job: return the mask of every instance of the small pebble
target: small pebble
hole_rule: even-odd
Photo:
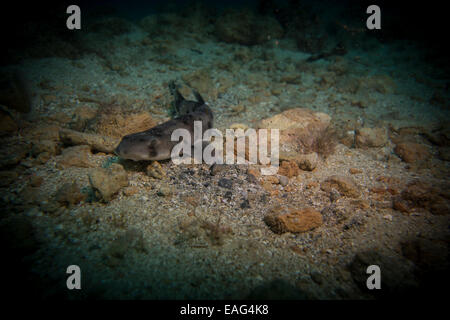
[[[279,181],[280,185],[284,186],[288,185],[289,181],[289,180],[290,179],[285,176],[279,176]]]
[[[225,167],[225,165],[223,164],[213,164],[210,168],[210,173],[213,177],[214,176],[218,174],[223,171],[224,171]]]

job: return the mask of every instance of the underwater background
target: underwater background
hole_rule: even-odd
[[[2,280],[10,298],[71,299],[390,299],[438,295],[433,286],[448,284],[450,169],[449,51],[445,11],[434,1],[421,6],[401,2],[335,1],[77,1],[81,11],[81,30],[66,29],[68,2],[11,4],[2,8],[0,26],[4,45],[0,55],[0,235],[3,249]],[[195,100],[192,89],[197,90],[214,113],[214,127],[224,132],[228,128],[280,129],[280,167],[276,175],[262,176],[259,164],[213,165],[176,165],[169,161],[135,161],[119,158],[113,151],[123,136],[149,129],[174,117],[174,98],[168,85],[174,81],[185,99]],[[382,271],[382,290],[367,290],[368,265],[379,265]],[[66,269],[77,264],[82,272],[82,290],[68,290]],[[368,30],[366,8],[373,3],[381,8],[381,30]]]

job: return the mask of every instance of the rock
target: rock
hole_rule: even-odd
[[[290,210],[290,212],[285,214],[279,214],[271,213],[265,216],[264,219],[265,222],[274,233],[281,234],[287,232],[297,233],[301,232],[305,232],[321,226],[323,222],[321,213],[312,208],[305,208],[298,210]]]
[[[260,44],[272,39],[281,38],[283,35],[283,29],[276,19],[269,16],[258,15],[249,10],[229,10],[223,14],[216,20],[215,27],[216,34],[219,40],[230,43],[237,43],[243,45],[251,45]]]
[[[80,132],[68,129],[61,129],[59,132],[60,139],[65,143],[71,145],[88,145],[94,150],[107,153],[113,153],[115,148],[120,142],[120,138],[113,138],[99,135]]]
[[[395,200],[394,205],[394,209],[404,212],[411,212],[415,208],[422,208],[427,210],[436,215],[445,215],[450,214],[450,196],[448,193],[448,186],[436,187],[429,183],[420,180],[416,180],[411,182],[407,185],[406,189],[401,192],[400,198]]]
[[[259,180],[261,176],[259,169],[249,167],[247,171],[247,178],[250,183],[257,184],[259,183]]]
[[[275,176],[265,176],[265,182],[267,182],[271,184],[279,184],[279,179]]]
[[[42,152],[44,153],[40,153],[36,158],[36,161],[41,164],[43,164],[47,162],[49,159],[50,161],[51,155],[47,152]]]
[[[116,193],[122,188],[128,186],[128,179],[127,174],[122,165],[116,163],[112,163],[107,169],[103,168],[96,168],[89,173],[89,180],[92,187],[103,201],[109,202]]]
[[[291,157],[296,155],[293,153],[302,154],[310,154],[315,152],[325,157],[333,152],[336,144],[335,137],[329,128],[331,119],[327,114],[302,108],[296,108],[287,110],[281,113],[269,118],[261,120],[257,127],[268,129],[279,129],[280,133],[279,144],[280,158],[286,154]]]
[[[307,171],[311,171],[315,169],[317,166],[319,162],[319,158],[318,153],[314,152],[307,154],[299,154],[296,152],[285,152],[281,154],[280,155],[280,160],[287,160],[296,163],[300,169]]]
[[[247,170],[247,174],[249,175],[253,175],[254,177],[259,178],[261,177],[261,173],[259,169],[250,167]]]
[[[85,167],[85,168],[93,166],[89,159],[89,155],[91,155],[90,147],[86,145],[76,146],[67,148],[63,150],[62,154],[58,158],[58,166],[62,168],[75,167]]]
[[[53,114],[52,114],[47,117],[48,120],[53,121],[63,126],[64,126],[72,121],[71,117],[65,112],[57,112]]]
[[[103,136],[115,138],[121,138],[126,135],[147,130],[153,127],[157,124],[149,112],[144,111],[139,113],[124,114],[121,108],[117,107],[111,107],[111,110],[105,110],[108,112],[98,112],[95,118],[90,121],[87,129]]]
[[[354,174],[359,174],[363,172],[361,169],[355,168],[350,168],[349,171],[349,173]]]
[[[272,192],[273,191],[273,187],[271,183],[267,182],[263,182],[261,185],[264,190],[268,192]]]
[[[48,155],[52,156],[58,154],[60,151],[60,147],[58,143],[54,141],[50,140],[39,140],[37,141],[33,141],[32,145],[33,144],[31,152],[34,156],[38,156],[40,154],[45,152],[49,154]]]
[[[387,132],[385,128],[363,128],[356,130],[355,143],[357,147],[362,148],[380,147],[384,146],[387,142]]]
[[[40,126],[33,127],[28,131],[27,132],[27,136],[29,136],[30,141],[40,141],[49,140],[58,143],[60,142],[60,132],[61,128],[59,126],[55,125],[38,125]]]
[[[123,192],[124,192],[124,195],[129,196],[131,196],[138,193],[139,191],[139,189],[135,186],[129,186],[125,188]]]
[[[374,250],[364,251],[357,253],[348,267],[354,281],[360,288],[364,292],[382,296],[386,298],[390,297],[399,296],[405,297],[403,296],[413,289],[417,289],[418,284],[414,276],[415,267],[413,263],[399,255],[395,254],[387,256],[378,252],[382,250]],[[368,278],[367,269],[370,265],[375,265],[379,267],[381,271],[381,290],[369,290],[366,283]]]
[[[210,173],[213,177],[221,172],[222,172],[226,169],[226,165],[222,164],[220,164],[214,163],[210,168]]]
[[[394,209],[401,212],[408,213],[411,211],[407,204],[403,201],[399,200],[395,200],[393,203],[393,209]]]
[[[281,175],[279,177],[279,181],[280,185],[284,186],[283,187],[287,185],[288,185],[289,181],[289,178],[285,176]]]
[[[229,179],[225,178],[221,178],[218,182],[218,185],[221,187],[229,189],[232,189],[233,183],[233,181]]]
[[[317,166],[319,162],[319,157],[317,153],[316,152],[312,152],[312,153],[302,155],[298,155],[295,160],[300,169],[308,171],[310,171],[314,170]]]
[[[146,171],[147,175],[156,179],[163,179],[166,175],[164,170],[158,161],[154,161],[149,165],[147,166]]]
[[[162,184],[159,188],[158,192],[157,193],[158,196],[165,197],[171,196],[173,193],[173,191],[169,184]]]
[[[408,163],[414,163],[428,159],[431,155],[428,149],[425,145],[412,142],[402,142],[398,143],[394,149],[394,152],[404,161]]]
[[[71,127],[73,130],[80,131],[84,131],[87,126],[88,122],[96,117],[97,113],[97,111],[87,106],[81,106],[76,109],[75,110],[72,117]]]
[[[9,167],[17,164],[27,157],[31,149],[31,145],[27,143],[17,142],[12,142],[10,143],[5,143],[0,146],[0,167]]]
[[[298,165],[293,161],[282,161],[280,166],[278,170],[278,174],[285,176],[289,178],[296,176],[297,176],[301,173],[300,172]]]
[[[78,204],[79,203],[83,201],[87,198],[87,194],[83,194],[80,189],[76,182],[72,182],[74,183],[66,183],[56,192],[55,196],[55,200],[61,204],[65,206]]]
[[[321,188],[323,191],[330,192],[333,188],[337,190],[342,195],[353,198],[356,198],[360,196],[359,188],[352,178],[344,176],[334,175],[321,183]]]

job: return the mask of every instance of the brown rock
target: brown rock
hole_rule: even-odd
[[[280,160],[285,160],[292,161],[296,163],[300,169],[307,171],[311,171],[315,169],[317,166],[319,162],[319,158],[318,153],[314,152],[307,154],[299,154],[295,152],[285,152],[281,154],[280,155]]]
[[[414,163],[420,161],[426,160],[426,159],[430,158],[431,154],[430,153],[425,145],[412,142],[401,142],[396,145],[394,152],[404,161],[408,163]]]
[[[307,183],[306,188],[306,189],[310,189],[317,188],[319,185],[319,183],[315,181],[311,181]]]
[[[248,167],[247,174],[250,174],[257,178],[261,177],[261,174],[259,169],[253,168],[250,167],[249,169]]]
[[[335,189],[345,196],[356,198],[360,196],[359,188],[352,178],[344,176],[334,175],[322,182],[321,187],[322,191],[331,192],[332,189]]]
[[[362,170],[357,168],[350,168],[349,171],[351,174],[357,174],[362,173]]]
[[[31,145],[27,143],[17,142],[14,141],[10,143],[5,143],[0,145],[0,167],[5,167],[15,165],[21,161],[26,158],[31,149]]]
[[[72,118],[64,112],[57,112],[53,114],[52,114],[47,117],[48,120],[56,122],[62,125],[65,125],[71,122]]]
[[[124,187],[123,193],[124,191],[124,195],[129,196],[131,196],[137,193],[138,193],[139,189],[135,186],[129,186],[125,188]]]
[[[273,191],[273,187],[271,183],[269,182],[264,182],[263,184],[262,182],[262,187],[265,191],[269,192]]]
[[[427,182],[416,180],[408,184],[405,190],[402,191],[399,198],[394,203],[396,209],[402,212],[402,206],[395,203],[397,202],[402,203],[403,206],[408,209],[408,212],[415,208],[422,208],[427,210],[436,215],[443,215],[450,214],[450,197],[448,194],[448,189],[444,185],[440,189]]]
[[[297,233],[301,232],[305,232],[321,226],[323,222],[321,213],[317,211],[312,208],[306,208],[298,210],[292,210],[286,214],[270,214],[264,217],[265,222],[273,232],[280,234],[287,232]]]
[[[60,138],[60,127],[56,125],[52,125],[46,126],[39,125],[39,126],[31,128],[31,129],[27,131],[27,135],[29,136],[31,141],[41,141],[48,140],[56,142],[59,142]]]
[[[47,152],[42,152],[44,153],[40,153],[36,158],[36,161],[41,164],[43,164],[47,162],[49,159],[50,161],[51,155]]]
[[[96,192],[101,199],[106,202],[110,201],[114,195],[122,188],[128,186],[128,178],[127,174],[122,165],[116,163],[112,163],[107,169],[103,168],[97,168],[89,173],[89,180],[92,187]]]
[[[50,140],[39,140],[37,141],[33,141],[32,152],[33,155],[36,156],[44,152],[47,152],[50,156],[58,154],[60,150],[60,148],[57,142]]]
[[[89,126],[89,129],[102,136],[117,138],[121,138],[126,135],[147,130],[156,125],[156,122],[149,113],[144,111],[139,113],[124,114],[120,108],[116,109],[113,109],[109,112],[99,112],[96,117]]]
[[[60,139],[65,143],[71,145],[86,145],[90,146],[94,150],[95,150],[107,153],[112,153],[120,141],[120,138],[113,138],[99,135],[95,134],[91,134],[67,129],[61,129],[59,132]]]
[[[265,179],[266,182],[273,184],[279,184],[279,179],[275,176],[266,176]]]
[[[281,157],[284,155],[291,157],[296,155],[293,153],[302,154],[310,154],[315,152],[325,156],[333,152],[335,144],[334,135],[330,135],[329,127],[331,119],[327,114],[302,108],[296,108],[288,110],[269,118],[261,120],[258,125],[259,128],[274,129],[280,129],[279,148]]]
[[[363,128],[356,130],[355,143],[357,147],[362,148],[380,147],[384,146],[387,142],[387,130],[384,128]]]
[[[91,147],[84,145],[77,146],[71,147],[64,149],[61,156],[59,156],[58,162],[58,166],[62,168],[75,167],[85,167],[85,168],[93,166],[88,158],[91,153],[90,148]]]
[[[289,178],[299,175],[300,171],[298,166],[295,162],[291,161],[282,161],[280,168],[279,166],[278,174],[285,176]]]
[[[163,179],[165,176],[166,175],[164,170],[158,161],[154,161],[149,165],[147,166],[146,171],[147,175],[156,179]]]
[[[83,194],[80,189],[78,185],[74,182],[72,183],[66,183],[56,192],[55,196],[55,200],[63,205],[74,205],[79,203],[83,201],[87,198],[87,194]]]
[[[91,120],[95,118],[97,114],[97,111],[87,106],[80,106],[74,111],[73,118],[71,125],[71,128],[78,131],[84,131],[87,125],[89,120]]]

